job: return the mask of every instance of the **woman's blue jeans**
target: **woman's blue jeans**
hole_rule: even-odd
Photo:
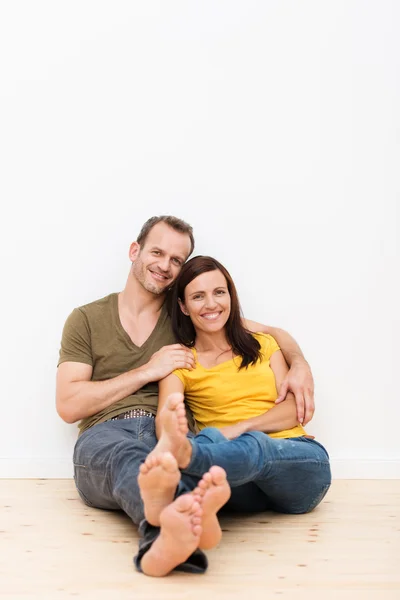
[[[230,442],[216,428],[206,428],[192,440],[193,453],[191,462],[185,470],[186,474],[199,477],[215,463],[225,469],[232,491],[232,496],[225,508],[245,512],[272,510],[285,513],[298,514],[309,512],[321,502],[331,484],[331,475],[328,453],[320,443],[308,437],[286,438],[272,438],[266,434],[254,431],[243,434]]]
[[[262,432],[248,432],[229,442],[216,428],[208,428],[190,439],[193,451],[191,462],[182,473],[182,478],[177,490],[177,496],[192,490],[204,473],[213,465],[219,465],[225,469],[233,493],[226,508],[241,512],[256,512],[268,510],[295,514],[309,512],[320,503],[330,486],[331,476],[328,454],[321,444],[312,439],[303,437],[284,439],[272,438]],[[82,434],[76,444],[74,452],[74,466],[76,486],[81,497],[89,506],[112,510],[121,509],[128,514],[134,523],[139,524],[144,520],[143,506],[137,481],[140,466],[157,442],[155,431],[155,420],[147,416],[134,419],[109,421],[92,427]],[[144,537],[140,544],[139,560],[158,534],[158,529],[142,523],[140,530]],[[200,572],[206,568],[205,562],[200,568]]]

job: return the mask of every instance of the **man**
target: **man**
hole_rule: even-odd
[[[190,350],[175,343],[165,303],[165,296],[194,247],[192,228],[182,220],[169,216],[150,218],[144,225],[136,241],[131,244],[129,255],[132,264],[124,290],[74,310],[68,318],[63,331],[57,377],[57,410],[62,419],[69,423],[79,422],[80,434],[74,450],[75,481],[81,497],[88,505],[105,509],[123,509],[137,525],[144,520],[143,506],[137,480],[140,466],[157,444],[155,432],[155,417],[157,410],[158,381],[179,368],[193,368],[193,356]],[[260,331],[274,335],[290,367],[289,374],[280,391],[281,400],[290,388],[295,393],[299,421],[305,424],[311,419],[314,411],[312,375],[299,347],[286,332],[245,320],[246,327],[253,332]],[[159,531],[145,522],[141,525],[141,556],[149,549]],[[205,557],[198,550],[179,568],[202,573],[206,565]],[[181,490],[193,489],[199,480],[182,474]]]

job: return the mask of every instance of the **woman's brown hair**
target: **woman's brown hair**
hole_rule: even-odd
[[[171,317],[173,330],[178,342],[188,347],[194,347],[196,336],[195,329],[189,316],[184,315],[179,306],[178,299],[185,304],[184,293],[187,285],[197,277],[203,273],[215,270],[219,270],[225,277],[231,300],[231,311],[227,322],[225,326],[227,339],[234,353],[242,357],[240,369],[256,363],[258,359],[261,359],[260,344],[247,329],[243,326],[241,310],[237,293],[233,280],[226,268],[214,258],[206,256],[196,256],[184,264],[173,287],[170,292],[168,300],[169,310]]]

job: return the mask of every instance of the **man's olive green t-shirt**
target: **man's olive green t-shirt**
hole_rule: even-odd
[[[162,307],[157,324],[147,340],[139,347],[134,344],[120,322],[118,307],[118,294],[114,293],[101,299],[73,310],[66,322],[63,331],[58,365],[68,361],[89,364],[93,369],[91,381],[101,381],[110,379],[146,364],[154,353],[164,346],[176,343],[171,324],[165,305]],[[126,411],[137,408],[156,414],[158,401],[158,382],[151,382],[125,398],[118,401],[92,416],[83,419],[79,424],[80,434],[93,425],[103,422]]]

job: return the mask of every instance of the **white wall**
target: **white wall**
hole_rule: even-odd
[[[60,421],[54,409],[55,372],[62,326],[72,308],[123,288],[129,267],[127,249],[148,216],[172,213],[189,221],[196,228],[197,252],[213,255],[228,266],[237,282],[245,315],[289,330],[301,344],[315,375],[317,414],[308,429],[329,447],[336,477],[400,477],[399,410],[399,207],[400,5],[395,1],[178,1],[144,2],[4,2],[0,10],[0,119],[2,300],[0,477],[72,476],[71,455],[77,428]]]

